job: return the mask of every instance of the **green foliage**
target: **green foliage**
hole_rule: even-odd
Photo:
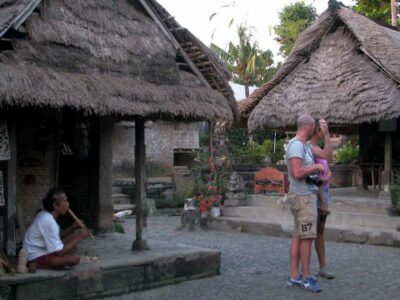
[[[253,141],[250,140],[246,130],[238,128],[227,129],[227,132],[230,148],[231,159],[234,164],[262,164],[266,162],[266,158],[273,160],[274,158],[274,149],[273,145],[274,133],[269,131],[257,131],[252,134]],[[283,160],[284,155],[284,147],[285,139],[281,137],[285,136],[278,133],[277,137],[275,153],[275,161]]]
[[[356,0],[353,9],[358,12],[374,20],[386,23],[391,24],[391,0]]]
[[[266,139],[260,146],[253,142],[249,142],[241,146],[231,146],[231,154],[233,163],[240,164],[267,164],[268,160],[272,162],[272,160],[274,157],[274,153],[273,140]],[[283,159],[284,151],[284,139],[276,141],[276,150],[275,157],[276,161]]]
[[[200,145],[201,146],[208,146],[210,143],[210,138],[208,134],[201,134],[199,139]]]
[[[393,208],[400,210],[400,185],[392,185],[390,186],[391,200]]]
[[[244,24],[238,26],[237,33],[239,41],[237,45],[230,41],[227,51],[214,44],[211,44],[211,48],[225,63],[230,71],[233,75],[232,81],[245,86],[247,94],[247,87],[254,85],[258,86],[270,80],[276,72],[276,68],[273,65],[273,54],[271,50],[261,50],[257,42],[253,40],[253,29]]]
[[[316,20],[317,16],[316,8],[311,5],[307,5],[304,1],[301,1],[285,6],[279,14],[280,21],[279,25],[275,26],[274,29],[277,36],[276,40],[280,43],[280,54],[285,57],[287,57],[292,49],[295,42],[299,35]]]
[[[239,147],[244,146],[247,142],[248,144],[249,140],[246,130],[245,130],[241,128],[229,128],[231,129],[227,129],[227,135],[229,142],[229,144],[235,146],[235,147]]]
[[[354,145],[350,140],[349,142],[338,150],[336,154],[335,161],[336,163],[341,164],[348,164],[358,160],[359,156],[359,145]]]
[[[125,232],[123,226],[120,222],[115,222],[115,232],[119,233],[123,233],[124,234]]]
[[[261,147],[260,147],[253,143],[248,143],[241,147],[234,147],[236,146],[231,147],[231,151],[232,159],[233,163],[238,164],[262,164],[266,157],[266,153],[262,153]]]

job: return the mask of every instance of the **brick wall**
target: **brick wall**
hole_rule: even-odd
[[[47,131],[42,125],[34,122],[22,121],[17,124],[17,157],[18,161],[17,170],[17,181],[16,194],[17,204],[21,205],[23,213],[23,218],[25,227],[31,222],[38,209],[41,209],[41,200],[49,189],[54,184],[55,158],[55,136]]]

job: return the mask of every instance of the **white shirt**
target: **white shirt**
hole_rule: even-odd
[[[62,250],[64,246],[60,238],[60,228],[52,214],[46,211],[40,211],[35,218],[32,224],[28,229],[25,235],[24,241],[23,243],[24,247],[28,253],[28,261],[33,260],[41,256],[56,252]]]

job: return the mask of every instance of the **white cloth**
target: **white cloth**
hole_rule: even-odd
[[[32,224],[28,229],[25,235],[24,242],[23,241],[24,247],[28,253],[28,261],[33,260],[41,256],[56,252],[62,250],[64,246],[60,238],[60,228],[52,214],[46,211],[41,211],[35,218]]]

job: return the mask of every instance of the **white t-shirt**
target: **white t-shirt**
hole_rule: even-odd
[[[28,261],[33,260],[41,256],[56,252],[62,250],[64,246],[60,238],[60,228],[52,214],[46,211],[40,211],[35,218],[32,224],[28,229],[25,235],[24,241],[23,243],[24,247],[28,253]]]

